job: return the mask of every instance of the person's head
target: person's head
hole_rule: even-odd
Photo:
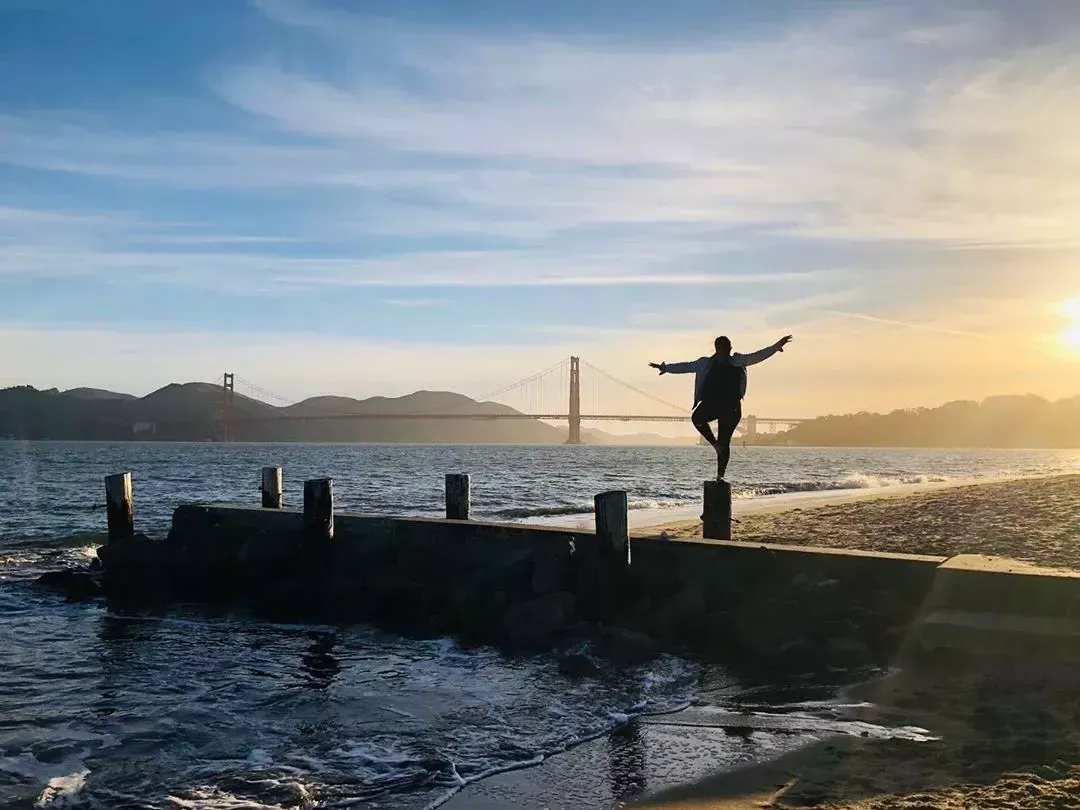
[[[729,338],[725,336],[715,338],[714,345],[716,353],[723,356],[730,355],[732,348],[731,342]]]

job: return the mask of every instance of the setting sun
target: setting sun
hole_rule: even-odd
[[[1060,304],[1059,309],[1066,319],[1066,325],[1063,331],[1059,333],[1058,337],[1061,343],[1068,348],[1080,352],[1080,296],[1065,301]]]

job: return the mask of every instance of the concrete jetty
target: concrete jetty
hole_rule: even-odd
[[[1080,575],[1031,568],[1015,561],[880,553],[707,539],[692,541],[628,535],[625,491],[596,496],[595,531],[469,520],[468,476],[447,476],[447,511],[456,518],[436,519],[373,516],[335,511],[330,478],[306,482],[304,509],[280,508],[280,472],[263,471],[264,507],[217,503],[185,504],[176,508],[168,536],[159,541],[134,532],[130,476],[121,488],[110,476],[110,503],[124,504],[110,511],[110,539],[97,550],[99,563],[90,570],[47,574],[42,581],[77,597],[98,596],[130,602],[200,601],[237,606],[273,620],[363,621],[406,633],[445,634],[513,649],[552,649],[583,636],[601,640],[601,650],[624,659],[644,659],[664,648],[707,657],[747,657],[758,663],[792,668],[878,666],[943,649],[978,655],[1080,654]]]

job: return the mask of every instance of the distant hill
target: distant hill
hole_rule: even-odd
[[[477,443],[555,444],[565,442],[568,428],[526,419],[409,419],[409,414],[477,414],[497,416],[518,414],[513,408],[497,403],[480,403],[460,394],[440,391],[420,391],[397,398],[378,397],[362,400],[335,396],[314,397],[281,409],[236,393],[232,404],[231,438],[235,441]],[[90,388],[37,390],[27,385],[0,390],[0,438],[75,440],[130,440],[207,441],[219,438],[222,397],[220,387],[206,383],[173,383],[142,397]],[[666,443],[663,437],[623,437],[592,430],[582,432],[586,443]],[[374,414],[398,417],[391,419],[328,419],[324,417],[364,416]]]
[[[820,417],[800,424],[783,433],[758,436],[756,444],[788,444],[806,446],[915,447],[968,448],[1080,448],[1080,396],[1051,402],[1033,395],[991,397],[981,402],[955,401],[938,407],[898,410],[887,414],[861,413]]]
[[[86,388],[78,388],[70,389],[64,392],[65,395],[82,399],[109,400],[133,400],[137,398],[130,394],[114,392],[102,389]]]

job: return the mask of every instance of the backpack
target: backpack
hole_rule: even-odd
[[[736,403],[742,399],[742,387],[745,376],[745,369],[740,366],[736,366],[727,361],[713,356],[703,387],[701,401],[713,405],[723,405]]]

